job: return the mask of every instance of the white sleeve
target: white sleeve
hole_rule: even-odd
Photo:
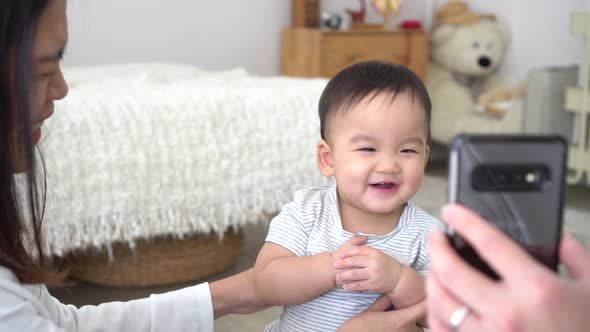
[[[437,219],[425,213],[424,212],[422,218],[425,219],[421,224],[423,228],[420,236],[419,243],[419,249],[415,260],[412,266],[417,272],[423,276],[427,275],[429,271],[430,265],[429,244],[428,240],[431,232],[438,229],[443,229],[443,224]]]
[[[270,224],[266,239],[267,242],[271,242],[279,245],[289,250],[297,256],[301,257],[306,256],[307,246],[309,235],[309,231],[317,218],[315,214],[318,209],[313,207],[320,206],[321,198],[317,198],[323,193],[319,189],[298,190],[294,195],[294,200],[283,206],[279,214],[273,218]]]
[[[33,298],[23,297],[21,292],[10,292],[3,294],[0,300],[0,331],[44,331],[53,332],[102,331],[188,331],[209,332],[213,331],[213,311],[209,285],[205,283],[197,286],[190,287],[158,295],[153,295],[148,298],[126,302],[115,302],[107,303],[96,306],[84,306],[79,309],[71,305],[64,305],[50,295],[45,286],[38,286],[36,290],[30,289]]]
[[[305,228],[298,215],[297,211],[287,204],[282,210],[271,222],[269,228],[265,241],[277,244],[289,250],[297,256],[301,257],[306,255],[306,249],[308,238]]]

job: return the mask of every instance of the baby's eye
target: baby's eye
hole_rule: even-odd
[[[417,151],[413,149],[402,149],[401,152],[404,153],[417,153]]]
[[[370,147],[364,147],[359,149],[356,151],[371,152],[375,152],[376,150],[374,148]]]

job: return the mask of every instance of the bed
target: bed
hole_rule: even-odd
[[[166,250],[180,262],[178,241],[208,237],[210,244],[220,245],[224,237],[239,238],[239,230],[248,223],[260,222],[263,216],[273,213],[290,200],[294,191],[301,188],[328,183],[318,172],[315,159],[315,146],[319,138],[318,100],[327,80],[253,76],[240,69],[217,72],[208,72],[192,66],[161,63],[72,68],[63,70],[71,91],[67,98],[56,103],[55,115],[46,124],[41,144],[48,176],[48,201],[44,226],[46,251],[55,257],[70,257],[82,271],[98,254],[104,267],[112,268],[118,259],[117,246],[130,249],[131,261],[123,261],[124,271],[89,270],[85,278],[100,275],[108,279],[117,274],[132,274],[133,264],[142,262],[138,248],[149,248],[157,238],[175,246],[152,249],[155,259],[147,265],[165,261]],[[136,270],[136,280],[97,282],[120,285],[147,285],[177,282],[204,276],[195,274],[165,281],[150,281],[145,270]],[[209,251],[208,247],[196,247],[194,245],[182,255],[188,259]],[[161,274],[176,268],[169,265],[150,272]],[[216,249],[221,254],[228,251],[221,246]]]

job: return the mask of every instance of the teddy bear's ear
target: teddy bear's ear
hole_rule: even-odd
[[[509,26],[505,23],[502,21],[498,20],[496,21],[498,29],[501,33],[502,38],[504,42],[505,48],[506,48],[510,45],[511,41],[511,32]]]
[[[431,41],[433,45],[433,46],[437,46],[449,40],[455,33],[457,29],[457,27],[453,25],[448,24],[444,24],[436,28],[432,34]]]

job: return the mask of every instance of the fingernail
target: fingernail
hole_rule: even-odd
[[[461,205],[454,203],[449,203],[445,205],[444,205],[442,209],[442,215],[445,217],[455,219],[455,218],[457,214],[461,209]]]
[[[452,204],[445,204],[441,209],[441,214],[443,217],[444,218],[449,217],[452,212]]]

